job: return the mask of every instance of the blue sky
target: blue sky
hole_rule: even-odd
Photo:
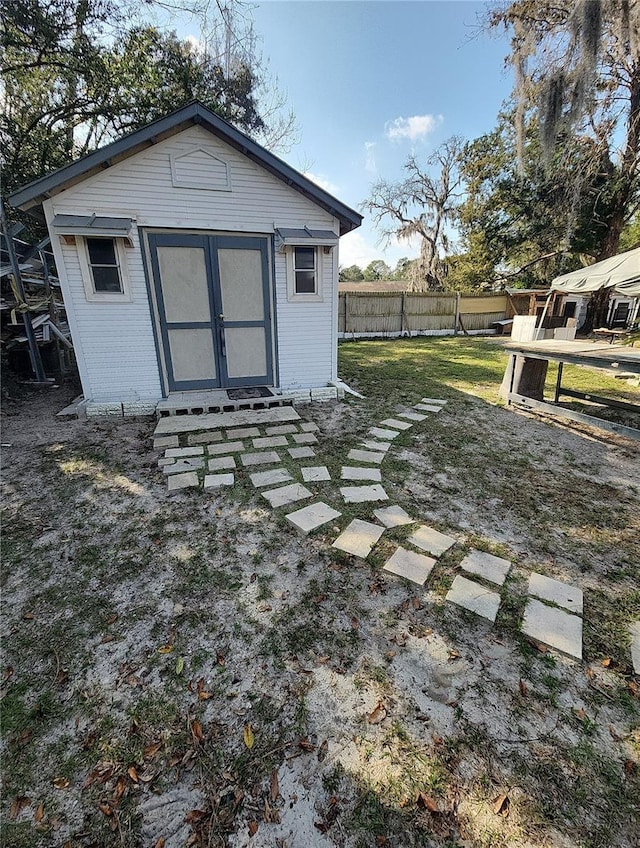
[[[300,130],[300,143],[283,157],[295,167],[304,171],[348,205],[358,209],[369,194],[372,183],[379,178],[394,181],[402,178],[402,166],[411,151],[422,158],[452,134],[472,139],[494,128],[501,103],[510,95],[512,76],[503,66],[508,49],[508,39],[479,31],[478,19],[486,13],[487,4],[462,0],[423,0],[419,2],[355,0],[346,3],[333,0],[263,0],[254,6],[252,15],[271,74],[277,77],[295,112]],[[365,265],[374,258],[383,258],[393,267],[401,256],[416,256],[416,248],[396,243],[385,249],[373,224],[365,218],[362,228],[340,240],[340,265]]]

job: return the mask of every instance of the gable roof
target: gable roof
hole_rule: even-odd
[[[180,109],[141,128],[116,141],[18,189],[9,196],[9,202],[15,207],[27,211],[40,206],[44,200],[125,159],[193,125],[199,125],[257,163],[276,177],[326,210],[340,221],[340,236],[360,226],[363,217],[257,143],[198,101],[193,101]]]

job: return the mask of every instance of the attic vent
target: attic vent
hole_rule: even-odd
[[[175,154],[170,157],[171,165],[172,183],[174,187],[218,191],[231,191],[229,165],[205,147],[197,147],[179,155]]]

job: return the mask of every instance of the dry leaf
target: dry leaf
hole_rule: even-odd
[[[524,681],[520,677],[519,682],[519,690],[522,697],[526,697],[528,693],[528,688]]]
[[[610,657],[606,657],[601,661],[601,665],[605,668],[608,668],[611,664],[612,661]]]
[[[448,660],[449,662],[453,662],[461,657],[461,654],[456,650],[450,650],[448,654]]]
[[[385,719],[387,715],[387,711],[382,701],[379,701],[373,711],[369,714],[368,718],[368,722],[373,725],[377,724],[381,722]]]
[[[98,806],[101,812],[106,816],[111,816],[113,813],[113,811],[109,804],[102,802],[98,804]]]
[[[10,816],[13,820],[18,816],[22,809],[30,805],[31,801],[29,797],[25,796],[16,796],[13,800],[11,806],[10,812]]]
[[[244,731],[243,736],[246,747],[251,750],[254,744],[255,740],[255,736],[252,728],[250,723],[246,723],[244,727]]]
[[[22,620],[32,620],[36,617],[33,613],[29,612],[23,614],[22,618],[24,619]]]
[[[635,774],[637,768],[637,764],[631,759],[627,759],[624,764],[624,768],[625,774],[629,777]]]
[[[164,848],[165,844],[165,838],[160,836],[154,845],[154,848]]]
[[[328,741],[325,739],[320,746],[318,750],[317,757],[319,762],[322,762],[325,758],[327,754],[328,750]]]
[[[8,665],[5,669],[3,674],[2,683],[6,683],[11,677],[14,673],[14,668],[10,665]]]
[[[203,741],[203,734],[202,727],[200,723],[196,718],[191,723],[191,731],[195,742],[199,743]]]
[[[534,645],[537,650],[541,653],[547,653],[549,649],[548,648],[547,646],[542,643],[540,643],[534,642]]]
[[[203,700],[207,700],[212,697],[211,693],[204,689],[205,683],[203,678],[200,678],[197,683],[197,691],[198,699]]]
[[[149,743],[143,750],[143,755],[145,759],[153,759],[159,751],[161,746],[161,741]]]
[[[130,778],[134,783],[138,783],[138,774],[136,769],[135,766],[130,766],[127,771],[128,774]]]
[[[419,792],[418,799],[418,803],[422,804],[429,812],[434,813],[440,812],[439,806],[435,800],[423,792]]]
[[[200,821],[205,818],[207,814],[204,810],[195,809],[190,811],[186,814],[184,819],[185,823],[191,824],[196,823]]]
[[[581,721],[585,719],[586,715],[584,708],[573,708],[574,715]]]
[[[420,599],[416,596],[415,595],[412,599],[412,605],[414,610],[416,611],[420,610],[422,605],[421,604]]]
[[[115,801],[119,801],[123,796],[125,792],[127,787],[126,778],[121,775],[118,779],[115,786],[114,793],[113,797]]]
[[[66,789],[71,785],[68,779],[64,777],[58,777],[53,780],[53,786],[57,789],[61,790]]]
[[[509,809],[510,801],[508,795],[502,794],[495,799],[493,803],[493,811],[495,815],[499,815],[506,819],[509,813]]]
[[[252,837],[257,833],[258,829],[258,825],[257,821],[253,820],[252,820],[248,822],[248,832],[250,837]]]
[[[224,667],[226,664],[226,659],[224,655],[219,651],[216,654],[216,662],[218,666]]]
[[[306,752],[311,752],[315,749],[315,745],[309,741],[306,737],[303,737],[299,740],[298,745],[299,747]]]
[[[181,675],[184,669],[184,658],[180,656],[177,660],[176,663],[175,671],[178,676]]]
[[[640,691],[640,687],[638,685],[635,681],[629,680],[627,683],[627,687],[631,695],[637,697]]]
[[[44,805],[41,801],[38,806],[34,815],[34,819],[36,823],[41,822],[44,816]]]
[[[112,614],[114,615],[109,616],[107,620],[107,625],[111,625],[115,623],[118,619],[118,615],[116,614]]]
[[[270,786],[270,794],[271,800],[275,802],[279,794],[279,790],[278,773],[276,768],[274,768],[271,773]]]
[[[353,630],[358,630],[359,628],[359,619],[355,616],[351,618],[351,626]]]
[[[173,645],[167,644],[158,648],[158,653],[161,654],[168,654],[172,652],[174,650]]]

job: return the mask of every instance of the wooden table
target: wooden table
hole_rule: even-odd
[[[507,369],[510,379],[506,397],[509,404],[513,403],[539,411],[548,412],[640,440],[640,429],[626,426],[567,409],[557,405],[561,396],[576,398],[640,414],[640,405],[567,389],[562,387],[563,364],[578,365],[618,373],[640,374],[640,349],[596,342],[549,339],[535,342],[508,342],[504,347],[511,355],[525,359],[522,374],[526,374],[528,361],[558,362],[558,373],[553,404],[544,400],[542,392],[547,369],[538,367],[528,369],[535,374],[535,386],[520,378],[520,385],[513,385],[516,372],[515,364],[512,360]]]

